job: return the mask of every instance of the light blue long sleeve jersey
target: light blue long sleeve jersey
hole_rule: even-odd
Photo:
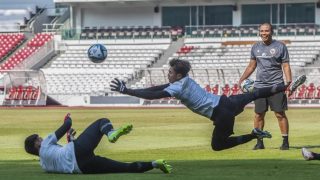
[[[206,117],[210,119],[212,115],[213,111],[213,110],[218,104],[221,96],[220,96],[210,93],[207,92],[202,88],[192,79],[188,76],[187,76],[173,83],[171,83],[167,88],[163,89],[168,92],[171,96],[181,100],[181,103],[185,105],[187,107],[192,111],[196,113]]]

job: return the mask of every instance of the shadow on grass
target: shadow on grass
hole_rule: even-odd
[[[302,146],[290,146],[290,149],[302,149],[303,147],[306,148],[310,149],[315,148],[320,148],[320,145],[306,145]],[[278,149],[281,147],[277,148],[268,148],[271,149]]]
[[[128,173],[118,174],[82,175],[52,174],[43,172],[39,165],[39,162],[34,160],[6,161],[0,161],[0,180],[8,179],[12,180],[19,179],[33,179],[37,180],[50,179],[68,180],[77,179],[75,180],[83,179],[106,180],[104,179],[135,180],[154,180],[168,178],[172,180],[215,179],[219,180],[224,179],[235,179],[239,180],[258,179],[260,180],[265,179],[297,180],[306,179],[318,179],[320,176],[320,161],[289,160],[269,159],[256,159],[252,160],[209,160],[187,161],[174,161],[169,163],[173,165],[174,169],[173,174],[164,174],[157,170],[152,170],[152,171],[140,174],[132,174]]]

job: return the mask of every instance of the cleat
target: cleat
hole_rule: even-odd
[[[300,75],[302,76],[298,76],[291,84],[289,88],[289,96],[291,96],[296,89],[306,81],[306,76],[304,75]]]
[[[289,143],[284,143],[280,146],[280,150],[289,150]]]
[[[114,143],[117,141],[120,136],[128,134],[132,129],[134,127],[131,125],[125,125],[119,128],[120,129],[114,130],[109,136],[108,134],[108,138],[109,142]]]
[[[258,143],[254,146],[253,150],[265,149],[264,144],[262,143]]]
[[[314,156],[313,153],[306,148],[302,148],[302,156],[303,156],[305,160],[309,161],[310,160],[314,160]]]
[[[253,136],[254,135],[259,139],[267,138],[271,138],[272,136],[268,131],[264,131],[258,128],[254,128],[252,131]]]
[[[171,173],[173,168],[172,167],[171,165],[167,164],[167,162],[165,160],[161,159],[155,161],[156,164],[156,168],[159,168],[162,172],[167,173]]]

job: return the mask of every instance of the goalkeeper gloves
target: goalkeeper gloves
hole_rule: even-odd
[[[111,81],[111,86],[110,84],[111,90],[111,91],[115,91],[119,92],[123,94],[126,94],[128,89],[127,89],[126,85],[124,81],[121,81],[116,78],[115,79]]]

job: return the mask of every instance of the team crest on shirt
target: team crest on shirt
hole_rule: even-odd
[[[276,54],[276,51],[273,47],[271,50],[270,48],[270,52],[273,56],[274,55]]]

